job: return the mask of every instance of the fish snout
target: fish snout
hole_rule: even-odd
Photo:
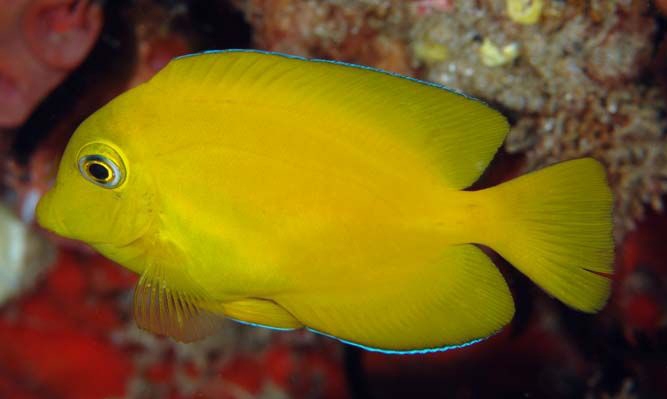
[[[59,235],[63,236],[67,236],[67,232],[61,220],[56,215],[54,203],[54,189],[50,189],[39,201],[36,210],[36,215],[37,223],[43,228]]]

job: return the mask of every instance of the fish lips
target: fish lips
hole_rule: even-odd
[[[59,218],[54,205],[54,190],[52,189],[47,192],[40,200],[37,205],[36,214],[37,223],[43,228],[56,234],[65,237],[71,237],[66,227],[60,218]]]

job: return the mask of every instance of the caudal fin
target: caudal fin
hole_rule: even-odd
[[[542,288],[569,306],[585,312],[596,312],[605,305],[610,293],[610,276],[613,271],[614,248],[612,234],[612,197],[603,167],[594,159],[586,158],[561,163],[520,177],[487,190],[499,206],[495,208],[500,223],[490,231],[490,246]]]

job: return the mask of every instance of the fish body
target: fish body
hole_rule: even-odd
[[[149,82],[123,94],[88,118],[75,132],[63,156],[55,187],[39,202],[38,219],[43,226],[64,236],[85,241],[108,257],[141,275],[135,295],[134,312],[140,327],[187,342],[215,332],[221,315],[260,326],[283,329],[308,328],[369,349],[403,353],[438,350],[477,341],[499,330],[512,319],[514,307],[508,287],[493,263],[472,243],[489,245],[549,292],[574,308],[591,312],[601,308],[609,295],[609,279],[601,274],[612,272],[611,197],[601,165],[589,158],[554,166],[487,190],[465,191],[484,171],[509,129],[504,117],[481,102],[434,85],[362,67],[249,51],[228,51],[177,58]]]

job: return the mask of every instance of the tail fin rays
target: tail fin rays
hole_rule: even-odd
[[[610,291],[613,258],[612,217],[612,198],[603,167],[590,157],[561,163],[521,177],[485,191],[504,206],[498,208],[500,222],[497,230],[491,233],[488,244],[511,263],[549,293],[573,308],[587,312],[597,312],[606,304]]]

